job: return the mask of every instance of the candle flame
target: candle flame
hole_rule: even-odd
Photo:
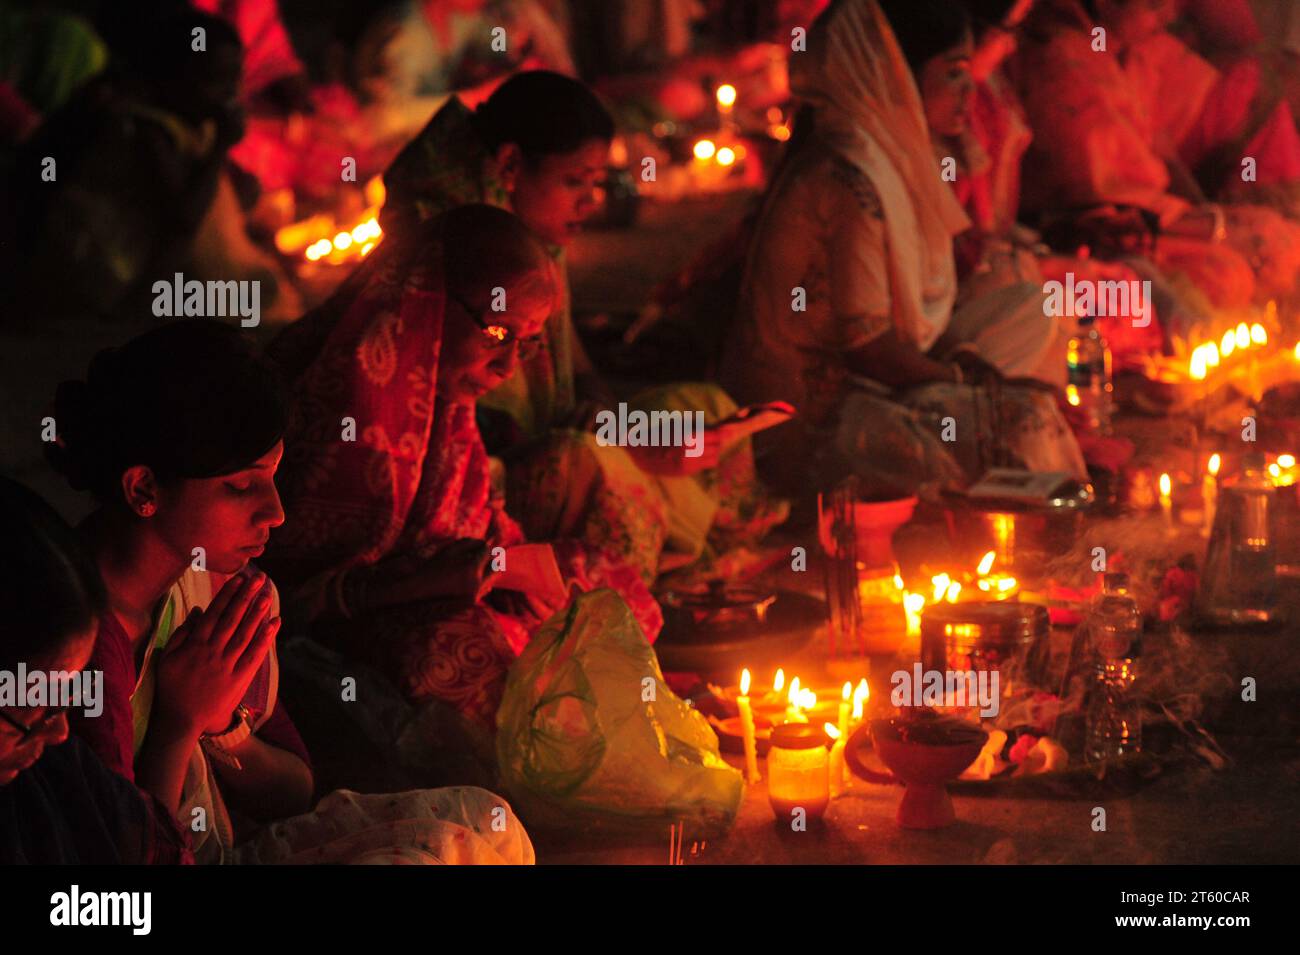
[[[960,582],[954,581],[949,584],[945,598],[946,602],[952,603],[956,602],[961,591],[962,587]]]
[[[724,167],[734,164],[737,157],[735,151],[729,147],[723,147],[717,150],[716,157],[717,162]]]
[[[800,700],[798,706],[802,709],[812,709],[816,707],[817,703],[817,698],[816,694],[813,690],[805,688],[800,690]]]
[[[904,607],[910,613],[915,614],[919,614],[923,608],[925,603],[925,598],[922,593],[909,592],[904,595]]]
[[[1162,473],[1159,479],[1160,497],[1167,498],[1170,496],[1172,487],[1170,476],[1166,473]]]
[[[1214,342],[1210,342],[1203,346],[1205,350],[1206,360],[1209,367],[1213,368],[1220,366],[1220,354],[1218,346]]]
[[[998,581],[998,589],[1002,592],[1007,592],[1015,588],[1018,584],[1016,578],[1012,577],[1007,577]]]
[[[1205,353],[1203,347],[1199,347],[1192,352],[1189,364],[1189,377],[1198,381],[1204,380],[1207,376],[1208,370],[1208,366]]]
[[[946,591],[948,590],[951,580],[947,573],[942,573],[932,577],[933,597],[933,602],[940,602],[943,598]]]
[[[894,580],[895,588],[899,590],[904,590],[906,585],[899,574],[895,574],[893,580]]]
[[[1219,453],[1213,453],[1210,458],[1207,467],[1208,473],[1212,476],[1216,476],[1219,472],[1221,464],[1221,458]]]
[[[1077,386],[1073,384],[1067,384],[1066,391],[1067,400],[1070,405],[1076,407],[1080,405],[1080,395],[1079,397]],[[1296,347],[1300,352],[1300,344]]]
[[[1267,333],[1265,328],[1259,323],[1254,323],[1249,330],[1250,338],[1253,343],[1261,346],[1267,344]]]
[[[1223,357],[1231,356],[1236,346],[1236,338],[1233,331],[1229,330],[1224,334],[1220,344],[1220,351]],[[1300,348],[1300,344],[1296,347]]]
[[[1294,356],[1297,360],[1300,360],[1300,342],[1298,342],[1294,348],[1293,352]]]
[[[853,689],[851,681],[846,681],[843,686],[842,691],[842,700],[847,701],[849,700]]]
[[[716,145],[712,140],[706,139],[702,139],[697,141],[694,147],[694,154],[697,159],[704,160],[709,160],[715,155],[716,149]]]
[[[739,687],[741,696],[748,696],[751,680],[751,675],[748,668],[744,668],[741,675]]]
[[[787,696],[790,706],[798,708],[801,697],[801,692],[799,684],[799,679],[796,675],[791,681]]]
[[[864,704],[869,698],[869,688],[866,679],[862,678],[853,693],[853,720],[862,720],[864,713]]]
[[[989,550],[981,559],[977,567],[977,573],[981,576],[987,575],[991,569],[995,559],[995,551]]]
[[[840,737],[840,732],[838,728],[835,724],[828,722],[824,723],[824,729],[829,737],[833,740],[838,740]]]
[[[1282,454],[1277,457],[1277,462],[1281,467],[1289,469],[1295,467],[1296,463],[1296,459],[1294,455],[1288,454]]]
[[[729,108],[735,104],[737,96],[736,88],[730,84],[722,84],[716,90],[716,99],[719,105],[725,108]]]
[[[1273,463],[1268,466],[1268,470],[1271,476],[1275,479],[1281,478],[1281,469],[1277,463]]]
[[[773,692],[780,692],[785,683],[785,676],[783,668],[778,668],[774,677],[773,684]]]
[[[1243,321],[1235,328],[1235,342],[1237,347],[1243,349],[1248,348],[1251,343],[1250,329]]]

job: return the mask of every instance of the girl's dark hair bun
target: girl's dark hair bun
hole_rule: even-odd
[[[288,416],[288,399],[277,369],[257,355],[236,327],[210,319],[173,320],[118,347],[100,352],[91,363],[85,381],[66,381],[57,388],[54,403],[56,441],[46,445],[48,460],[74,489],[91,491],[104,502],[112,500],[123,470],[146,465],[163,484],[178,479],[217,477],[245,469],[270,450],[283,436]]]
[[[92,406],[89,389],[84,380],[68,380],[57,385],[52,412],[54,422],[55,440],[45,444],[45,456],[53,468],[65,478],[71,487],[78,491],[91,490],[95,483],[92,473],[92,463],[96,456],[87,446],[96,430],[91,420]]]

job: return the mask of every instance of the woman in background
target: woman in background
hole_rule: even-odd
[[[809,38],[809,52],[792,61],[792,87],[804,103],[790,152],[768,191],[750,256],[736,328],[723,359],[723,384],[742,401],[787,400],[800,409],[800,418],[755,438],[764,472],[780,492],[807,494],[854,474],[866,480],[870,494],[901,496],[973,479],[1000,454],[1032,469],[1085,473],[1079,451],[1049,393],[1004,384],[1004,376],[1059,382],[1064,376],[1064,352],[1056,323],[1017,286],[980,298],[954,313],[958,290],[952,239],[969,225],[936,161],[928,128],[956,122],[968,94],[971,37],[960,7],[933,5],[949,30],[922,72],[921,88],[935,87],[927,108],[887,21],[875,0],[839,0],[820,18]],[[947,417],[955,424],[952,443],[940,438]]]
[[[562,296],[535,356],[522,361],[520,371],[478,401],[487,449],[506,463],[507,503],[531,538],[575,537],[615,550],[651,583],[660,572],[699,560],[701,573],[728,572],[787,512],[783,502],[771,500],[756,479],[748,438],[724,449],[711,431],[699,458],[654,449],[601,446],[590,432],[595,410],[617,408],[617,400],[595,369],[573,328],[564,251],[595,208],[594,189],[604,176],[614,121],[594,94],[578,81],[543,70],[513,76],[473,113],[453,98],[400,154],[384,176],[389,196],[380,218],[386,232],[398,236],[441,212],[474,201],[510,209],[545,243],[561,274]],[[629,399],[629,408],[704,413],[706,424],[723,421],[739,409],[716,384],[682,383],[650,389]]]
[[[1240,71],[1222,74],[1167,31],[1175,10],[1170,0],[1154,3],[1113,0],[1043,0],[1026,25],[1023,42],[1011,65],[1035,139],[1026,159],[1037,173],[1025,181],[1025,204],[1030,213],[1058,213],[1098,206],[1130,206],[1144,211],[1160,222],[1154,259],[1164,272],[1183,272],[1214,306],[1233,308],[1290,294],[1300,270],[1300,228],[1266,204],[1278,196],[1277,186],[1300,181],[1300,140],[1288,108],[1261,89],[1250,95],[1248,76]],[[1242,181],[1243,159],[1254,158],[1256,182]],[[1233,204],[1215,207],[1207,199],[1230,199]]]

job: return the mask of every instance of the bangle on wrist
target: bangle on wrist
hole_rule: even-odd
[[[200,737],[200,743],[207,754],[221,762],[236,769],[242,769],[242,764],[232,751],[248,739],[252,733],[249,709],[241,703],[235,710],[230,727],[222,733],[214,735],[204,734]]]

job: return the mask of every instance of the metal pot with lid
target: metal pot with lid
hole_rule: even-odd
[[[1047,686],[1050,645],[1050,619],[1046,608],[1040,605],[1013,601],[937,603],[923,610],[921,625],[921,659],[925,670],[948,671],[1012,670],[1037,686]]]

